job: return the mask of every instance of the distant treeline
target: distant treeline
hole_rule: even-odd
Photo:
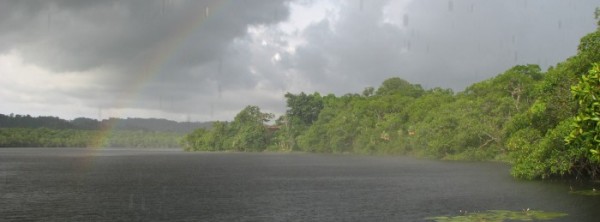
[[[408,154],[443,159],[489,160],[494,159],[507,161],[513,164],[512,175],[522,178],[545,178],[557,176],[566,176],[600,178],[600,29],[582,38],[576,55],[543,72],[538,65],[522,65],[516,66],[495,77],[469,86],[463,92],[455,93],[449,89],[436,88],[427,90],[399,78],[386,79],[378,89],[368,87],[360,94],[349,94],[339,97],[332,94],[322,96],[318,93],[285,94],[288,108],[286,114],[278,118],[274,126],[264,125],[273,118],[273,114],[263,113],[255,106],[248,106],[238,114],[232,122],[215,122],[211,130],[199,129],[183,138],[184,149],[217,151],[222,150],[253,151],[274,150],[337,153],[386,154]]]
[[[179,122],[163,119],[152,119],[130,118],[125,119],[111,118],[100,121],[88,118],[79,118],[69,121],[57,117],[45,116],[33,117],[29,115],[6,115],[0,114],[0,147],[121,147],[144,148],[173,148],[180,147],[179,142],[182,136],[198,128],[210,127],[210,123],[194,122]]]
[[[16,115],[12,114],[8,115],[0,114],[0,128],[36,128],[63,129],[96,130],[108,128],[117,130],[148,131],[163,132],[184,133],[188,133],[198,128],[208,128],[212,124],[209,122],[179,122],[163,119],[156,119],[152,118],[148,119],[138,118],[129,118],[125,119],[117,118],[113,118],[105,119],[100,121],[95,119],[87,118],[77,118],[73,120],[65,120],[57,117],[45,116],[33,117],[29,115]]]
[[[179,133],[165,132],[114,130],[109,131],[93,130],[57,129],[43,128],[0,128],[0,147],[116,147],[139,148],[175,148],[180,147],[179,142],[183,134]]]

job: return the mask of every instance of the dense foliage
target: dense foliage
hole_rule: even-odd
[[[436,88],[427,90],[396,77],[385,80],[379,88],[367,87],[361,94],[333,95],[322,96],[318,93],[308,94],[286,94],[288,111],[271,126],[263,125],[273,115],[261,113],[258,107],[250,106],[240,112],[233,122],[216,122],[211,130],[199,129],[185,137],[183,145],[188,150],[208,150],[262,151],[267,150],[336,153],[385,154],[408,154],[443,159],[489,160],[493,158],[513,163],[512,174],[517,177],[530,179],[557,176],[600,177],[600,29],[582,38],[576,55],[543,72],[538,65],[518,65],[493,78],[469,86],[463,92],[455,93],[449,89]]]
[[[0,128],[0,147],[116,147],[139,148],[172,148],[179,147],[179,138],[183,136],[178,133],[139,131],[130,131],[116,130],[112,131],[92,130],[59,129],[39,128]]]
[[[66,120],[50,116],[43,116],[35,117],[28,115],[16,115],[12,114],[8,115],[0,114],[0,128],[38,128],[61,129],[95,130],[100,130],[108,127],[112,129],[134,131],[148,131],[167,132],[188,133],[197,128],[208,128],[211,123],[203,122],[179,122],[163,119],[153,119],[131,118],[122,119],[120,118],[112,118],[101,120],[80,117],[72,120]]]
[[[589,167],[584,168],[585,172],[595,177],[600,175],[600,89],[600,64],[596,63],[587,75],[582,76],[578,84],[572,87],[572,91],[579,106],[577,114],[574,119],[573,128],[566,141],[581,152],[583,157],[581,161],[589,161]]]
[[[111,118],[100,121],[87,118],[78,118],[69,121],[55,117],[46,116],[34,117],[27,115],[6,115],[0,114],[0,147],[123,147],[168,148],[180,147],[179,140],[186,133],[190,132],[192,128],[206,127],[206,123],[184,123],[161,119],[149,119],[131,118],[125,119]]]
[[[184,146],[189,150],[250,150],[255,151],[276,150],[337,153],[385,154],[411,154],[449,159],[475,159],[482,160],[506,156],[508,150],[504,147],[510,121],[531,106],[535,100],[534,87],[542,81],[543,75],[537,65],[525,65],[514,67],[492,79],[477,83],[469,87],[463,92],[456,94],[451,90],[438,88],[427,90],[396,77],[386,80],[376,91],[369,87],[361,94],[349,94],[339,97],[332,95],[322,96],[318,93],[310,94],[286,94],[288,111],[276,121],[274,134],[262,124],[250,125],[239,120],[239,116],[244,116],[248,108],[242,111],[232,123],[216,122],[211,130],[199,129],[186,137]],[[234,146],[236,138],[256,138],[262,146],[253,145],[249,148]]]
[[[273,114],[267,113],[262,113],[257,106],[248,106],[238,114],[231,123],[223,122],[214,122],[211,130],[202,129],[198,129],[184,137],[182,141],[183,146],[187,150],[221,151],[225,150],[244,151],[259,151],[263,150],[268,146],[270,135],[269,130],[265,124],[273,118]]]

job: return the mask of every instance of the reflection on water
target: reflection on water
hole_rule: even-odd
[[[420,221],[441,215],[458,216],[462,211],[481,212],[492,210],[520,211],[528,208],[534,211],[563,212],[569,215],[555,221],[593,221],[600,216],[597,210],[600,198],[569,194],[569,184],[518,181],[510,178],[507,165],[496,163],[477,163],[418,160],[402,157],[371,157],[307,154],[239,153],[188,153],[172,150],[154,150],[120,149],[106,150],[72,149],[0,149],[0,203],[0,220],[89,221],[141,220],[146,221],[170,220],[185,221],[230,221],[234,220],[269,221]]]
[[[558,218],[567,216],[567,213],[553,212],[538,211],[526,209],[519,211],[496,210],[492,210],[481,212],[476,212],[460,211],[461,215],[455,216],[442,216],[426,218],[438,222],[459,222],[472,221],[476,222],[483,221],[490,221],[488,222],[496,221],[500,222],[508,220],[513,221],[532,221],[553,220]]]

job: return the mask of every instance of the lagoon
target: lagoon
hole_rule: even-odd
[[[408,157],[390,157],[289,153],[193,153],[170,149],[6,148],[2,148],[0,154],[0,221],[248,221],[427,221],[429,217],[462,215],[464,211],[483,212],[487,210],[502,210],[521,211],[526,209],[559,212],[569,214],[551,221],[597,221],[600,216],[600,196],[586,196],[569,193],[570,187],[587,189],[594,185],[571,182],[525,181],[513,179],[509,174],[509,166],[502,163],[490,163],[422,160]]]

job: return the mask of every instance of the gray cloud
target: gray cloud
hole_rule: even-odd
[[[398,76],[427,87],[445,87],[460,90],[473,83],[493,76],[517,64],[535,63],[547,67],[575,54],[579,38],[594,30],[593,10],[598,4],[593,1],[502,1],[451,0],[447,1],[363,1],[362,8],[352,3],[344,4],[339,11],[339,19],[333,22],[326,20],[312,25],[303,33],[309,43],[300,48],[295,56],[296,68],[305,73],[313,82],[322,84],[318,90],[329,90],[337,93],[356,92],[362,87],[372,85],[376,86],[387,77]]]
[[[387,78],[397,76],[428,87],[445,87],[461,90],[473,83],[493,76],[517,64],[536,63],[546,67],[575,54],[579,38],[596,28],[592,10],[599,5],[593,0],[571,1],[548,0],[508,1],[446,0],[437,1],[403,0],[347,1],[330,0],[324,18],[320,20],[307,15],[301,15],[295,19],[314,21],[306,27],[297,27],[291,32],[280,24],[289,20],[293,4],[303,7],[322,6],[323,1],[217,1],[168,0],[92,1],[66,0],[12,1],[0,1],[0,54],[11,55],[15,53],[23,59],[25,65],[33,65],[47,71],[59,79],[84,81],[38,88],[32,85],[1,82],[0,96],[3,101],[11,101],[2,110],[25,113],[51,110],[40,115],[65,115],[70,118],[80,115],[96,117],[97,110],[127,109],[126,115],[150,116],[184,120],[186,115],[191,115],[197,120],[230,119],[245,105],[258,105],[267,111],[281,113],[285,110],[284,92],[315,91],[340,94],[360,91],[367,86],[377,86]],[[19,80],[18,73],[10,73],[12,79]],[[61,112],[66,106],[75,112]]]
[[[3,1],[0,10],[0,53],[17,50],[27,63],[35,65],[59,74],[73,72],[97,72],[94,87],[82,92],[76,91],[64,92],[67,96],[78,97],[90,106],[106,107],[115,106],[114,101],[130,94],[140,101],[123,103],[130,108],[165,108],[157,104],[166,99],[177,105],[199,94],[221,94],[217,91],[237,88],[253,88],[257,80],[251,77],[244,61],[251,56],[246,46],[231,44],[236,39],[245,37],[248,28],[254,25],[274,24],[287,18],[289,12],[286,1],[196,1],[174,0],[150,1]],[[181,106],[169,111],[176,112],[193,112]],[[139,81],[146,81],[137,89],[130,89],[139,85]]]

